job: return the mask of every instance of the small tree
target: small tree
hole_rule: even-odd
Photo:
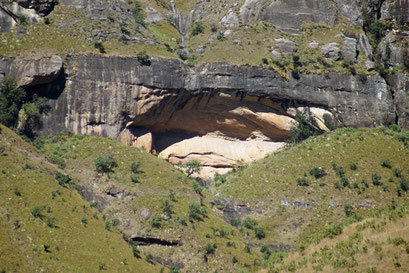
[[[4,124],[5,126],[13,128],[17,126],[18,116],[19,111],[23,103],[24,98],[26,97],[26,93],[24,89],[18,87],[15,77],[5,77],[0,85],[0,123]]]
[[[203,188],[200,186],[198,182],[194,181],[192,183],[195,193],[200,194],[198,195],[202,195]]]
[[[297,111],[296,114],[295,119],[296,123],[294,127],[290,130],[290,137],[289,141],[292,143],[298,143],[304,140],[313,135],[315,135],[320,131],[315,124],[315,122],[310,116],[309,117],[305,111],[303,112]]]
[[[136,161],[134,162],[132,162],[130,166],[132,173],[135,173],[136,174],[140,172],[139,167],[140,169],[141,163]]]
[[[96,171],[99,173],[108,173],[113,172],[113,168],[117,167],[118,166],[117,162],[112,155],[107,156],[109,157],[105,157],[99,156],[99,157],[95,159],[94,163],[96,168]]]
[[[201,165],[198,161],[194,160],[192,161],[190,161],[184,164],[180,163],[178,163],[178,166],[185,170],[186,173],[188,177],[195,173],[199,173],[201,169]]]
[[[136,55],[138,62],[142,65],[150,66],[149,65],[151,64],[150,57],[147,53],[145,49],[141,51]]]
[[[55,175],[55,179],[58,181],[59,185],[64,186],[68,184],[71,180],[72,179],[68,176],[70,175],[66,175],[58,171],[56,171]]]
[[[193,23],[192,30],[192,35],[194,36],[204,32],[204,26],[202,21],[196,21]]]

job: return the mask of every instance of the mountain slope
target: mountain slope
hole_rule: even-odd
[[[225,180],[217,183],[211,189],[215,195],[247,205],[255,211],[252,216],[267,227],[267,240],[274,242],[279,245],[283,244],[294,247],[315,230],[320,230],[323,225],[330,223],[338,223],[349,214],[354,212],[365,215],[372,209],[388,204],[394,199],[401,204],[409,201],[406,189],[409,166],[407,145],[398,139],[407,140],[407,132],[398,132],[388,129],[359,129],[345,128],[316,137],[311,138],[296,146],[270,155],[263,159],[228,175]]]
[[[96,272],[102,270],[106,270],[110,272],[134,272],[138,270],[145,272],[152,272],[159,271],[160,267],[149,264],[142,257],[138,259],[133,256],[131,247],[123,240],[118,232],[106,230],[100,213],[81,198],[79,194],[68,186],[61,186],[54,177],[57,168],[50,164],[45,157],[38,153],[35,148],[25,142],[4,126],[0,125],[0,146],[5,148],[0,157],[0,207],[1,211],[0,230],[0,270],[7,272],[71,272]]]

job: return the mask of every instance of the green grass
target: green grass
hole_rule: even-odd
[[[76,191],[68,187],[61,187],[54,178],[53,173],[59,169],[48,163],[43,156],[8,129],[1,125],[0,139],[2,143],[6,145],[6,156],[1,156],[0,191],[0,206],[1,210],[0,229],[0,268],[10,272],[15,270],[19,272],[30,272],[34,269],[42,269],[46,272],[96,272],[103,263],[109,272],[134,272],[141,269],[146,272],[159,271],[159,267],[150,265],[143,260],[134,258],[130,246],[123,240],[118,232],[105,230],[102,216],[86,202],[82,198]],[[32,168],[22,169],[23,164],[30,164]]]
[[[255,249],[249,253],[244,251],[247,242],[239,230],[222,220],[212,209],[209,203],[211,197],[207,191],[202,192],[203,198],[202,202],[207,212],[201,221],[189,221],[189,206],[194,203],[201,204],[201,196],[195,193],[192,183],[193,179],[189,178],[184,174],[165,161],[148,153],[106,138],[86,136],[72,136],[61,135],[43,139],[45,143],[44,148],[46,156],[58,155],[63,158],[66,164],[64,171],[70,174],[76,184],[86,186],[93,182],[92,192],[106,197],[106,191],[113,187],[132,194],[124,199],[107,197],[111,204],[104,208],[102,213],[110,223],[115,219],[119,220],[118,228],[128,236],[136,234],[149,237],[160,238],[172,241],[182,241],[183,245],[174,247],[155,245],[139,246],[140,251],[168,260],[179,261],[185,264],[185,269],[190,272],[212,272],[217,269],[224,272],[235,272],[246,265],[252,265],[256,259],[260,259],[260,253]],[[113,168],[113,172],[108,174],[98,174],[95,169],[94,162],[97,157],[101,156],[105,157],[113,155],[119,166]],[[203,246],[209,243],[216,243],[218,247],[214,254],[209,255],[207,263],[204,262],[204,253]],[[130,177],[132,172],[131,167],[132,162],[139,162],[138,173],[139,178],[138,183],[131,182]],[[171,219],[165,219],[164,204],[166,200],[171,206]],[[212,227],[223,230],[230,235],[224,237],[214,236]],[[142,219],[139,215],[142,208],[148,209],[150,213],[149,219]],[[160,219],[160,226],[152,225],[152,218]],[[194,257],[184,258],[186,253],[199,253]],[[172,201],[170,197],[171,189],[175,194],[176,201]],[[232,265],[233,256],[240,261]],[[252,271],[260,267],[253,267]]]
[[[267,240],[279,243],[286,243],[294,246],[314,231],[320,229],[322,225],[331,222],[336,223],[345,218],[344,206],[351,205],[354,211],[365,215],[370,209],[361,208],[360,204],[365,201],[376,207],[389,203],[393,198],[402,202],[407,202],[408,194],[403,192],[399,197],[396,190],[400,185],[392,170],[381,166],[381,160],[389,159],[393,168],[401,169],[408,178],[409,164],[407,160],[409,151],[402,142],[378,129],[345,129],[337,130],[331,133],[312,138],[294,147],[274,153],[242,170],[228,175],[225,183],[218,187],[214,185],[211,190],[214,194],[246,204],[252,208],[262,210],[262,214],[254,215],[262,225],[267,227]],[[345,177],[351,186],[343,188],[341,179],[333,169],[332,162],[344,167]],[[327,175],[317,179],[309,174],[309,170],[320,167],[326,169]],[[306,174],[310,186],[301,186],[297,185],[297,180]],[[381,176],[381,186],[375,186],[372,182],[372,177],[375,173]],[[357,170],[352,170],[348,167],[351,161],[357,165]],[[362,183],[363,178],[368,183],[368,189]],[[336,189],[336,182],[341,186]],[[297,202],[302,207],[296,208]]]

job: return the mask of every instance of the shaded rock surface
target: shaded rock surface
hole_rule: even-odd
[[[64,74],[60,73],[59,81],[44,77],[36,91],[50,97],[50,112],[42,118],[43,128],[38,132],[44,135],[57,133],[61,131],[104,136],[121,140],[125,143],[157,152],[172,162],[176,160],[200,159],[206,167],[223,169],[234,166],[239,160],[250,161],[259,158],[281,146],[294,122],[295,109],[309,109],[322,131],[332,127],[340,120],[345,126],[375,126],[395,121],[395,107],[392,96],[384,79],[378,75],[360,76],[344,75],[333,72],[326,75],[301,75],[299,80],[291,79],[287,81],[274,72],[260,67],[250,66],[236,66],[225,63],[209,63],[192,68],[177,60],[152,57],[150,66],[142,66],[132,57],[105,57],[94,55],[70,56],[66,61]],[[23,75],[32,75],[30,61],[23,63],[4,58],[0,63],[0,75],[5,74],[13,67]],[[46,73],[54,75],[60,65],[58,59],[46,58],[36,62],[49,62],[53,68]],[[50,96],[52,90],[60,90],[57,96]],[[55,83],[65,84],[61,90]]]
[[[329,25],[334,25],[337,20],[337,11],[332,2],[331,1],[313,0],[304,0],[300,1],[292,0],[276,0],[278,1],[273,1],[265,8],[260,12],[259,18],[264,21],[271,23],[280,30],[287,33],[294,34],[298,33],[300,27],[303,22],[311,22]]]

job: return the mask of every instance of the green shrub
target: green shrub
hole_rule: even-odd
[[[402,170],[397,168],[394,168],[393,171],[394,176],[398,177],[399,179],[402,175]]]
[[[36,217],[34,218],[38,218],[43,219],[44,218],[43,211],[46,208],[43,206],[37,206],[31,209],[31,211],[32,216]]]
[[[141,4],[139,2],[135,2],[134,6],[131,11],[134,17],[136,23],[137,23],[145,27],[146,25],[145,20],[145,16],[142,12],[143,10]]]
[[[118,226],[120,222],[119,219],[115,218],[116,219],[113,219],[111,223],[113,227],[114,227]]]
[[[60,172],[56,171],[55,174],[55,178],[59,184],[59,185],[64,186],[66,186],[71,181],[71,177],[70,179],[69,175],[66,175]]]
[[[198,182],[194,181],[192,183],[194,190],[196,194],[202,195],[203,188],[200,186]]]
[[[345,176],[345,171],[343,167],[344,166],[338,166],[335,168],[336,174],[337,176],[341,178]]]
[[[217,36],[217,40],[222,41],[224,41],[225,40],[225,36],[223,32],[219,32]]]
[[[357,164],[352,162],[349,164],[350,169],[353,170],[357,170]]]
[[[16,79],[13,77],[8,76],[3,79],[0,85],[0,123],[1,123],[8,127],[13,128],[17,127],[18,118],[18,114],[23,104],[24,100],[26,96],[26,91],[23,89],[18,87]]]
[[[204,26],[202,21],[195,21],[194,23],[193,21],[191,32],[193,36],[197,35],[204,32]]]
[[[345,187],[349,187],[350,184],[348,179],[345,177],[341,177],[340,181],[341,185],[345,188]]]
[[[151,64],[150,57],[147,53],[145,49],[141,51],[136,55],[138,62],[142,65],[150,66],[149,65]]]
[[[136,174],[140,172],[139,167],[140,169],[141,163],[139,162],[134,161],[136,162],[132,162],[130,166],[131,172]]]
[[[266,234],[265,233],[264,227],[260,226],[258,226],[254,229],[255,235],[255,237],[259,239],[261,239],[265,238]]]
[[[52,164],[56,164],[60,169],[64,169],[65,167],[65,160],[62,158],[54,155],[50,157],[50,161]]]
[[[258,225],[257,221],[248,217],[246,218],[245,218],[243,222],[243,226],[249,229],[253,229]]]
[[[136,247],[138,246],[134,245],[132,247],[132,251],[135,258],[140,258],[140,250]]]
[[[235,257],[237,256],[233,256],[232,259],[232,263],[234,264],[239,262],[237,258]]]
[[[172,190],[170,190],[169,193],[169,198],[172,202],[176,202],[177,201],[176,197],[176,193]]]
[[[298,143],[306,139],[311,136],[316,135],[319,131],[319,130],[315,124],[315,122],[305,111],[303,112],[297,111],[295,116],[294,118],[296,122],[292,128],[291,129],[289,135],[290,135],[289,142],[294,143]]]
[[[202,248],[205,250],[206,254],[214,254],[216,249],[217,249],[217,245],[216,243],[210,244],[212,243],[208,243]]]
[[[320,167],[319,168],[315,167],[309,171],[310,175],[316,177],[314,178],[318,179],[326,175],[327,174],[325,169]]]
[[[6,149],[6,146],[2,145],[0,147],[0,154],[4,153]]]
[[[309,186],[309,182],[307,178],[305,177],[301,177],[303,178],[297,178],[297,180],[296,181],[298,186]]]
[[[139,183],[139,175],[135,173],[132,173],[130,176],[131,182],[135,183]]]
[[[380,182],[381,178],[381,176],[375,173],[373,174],[372,175],[372,179],[373,185],[378,186],[382,185],[382,182]]]
[[[354,213],[353,211],[353,207],[350,205],[345,205],[344,207],[344,211],[346,216],[349,217]]]
[[[56,218],[53,216],[49,216],[45,217],[45,223],[46,223],[48,227],[53,228],[55,228],[56,227],[55,222],[56,222]]]
[[[213,31],[213,33],[217,32],[217,25],[215,24],[211,24],[210,27],[212,33]]]
[[[189,205],[189,219],[192,223],[193,220],[196,220],[201,221],[203,217],[206,217],[206,208],[202,206],[200,206],[200,204],[193,203]]]
[[[234,217],[230,219],[230,223],[231,225],[236,227],[240,226],[241,222],[239,218],[236,218]]]
[[[382,167],[391,169],[392,167],[389,159],[385,159],[387,160],[381,160],[381,165]]]
[[[156,228],[160,228],[161,226],[161,218],[159,217],[154,216],[154,218],[153,216],[150,223],[152,227]]]
[[[17,186],[15,187],[14,188],[14,194],[17,196],[21,197],[22,196],[20,191]]]
[[[394,238],[390,238],[388,239],[389,243],[390,243],[396,246],[403,245],[405,245],[407,243],[406,240],[401,237],[396,237]]]
[[[400,188],[402,190],[405,192],[407,192],[409,189],[409,180],[406,180],[406,179],[402,177],[399,182]]]
[[[174,213],[173,210],[173,205],[170,204],[168,200],[166,200],[162,202],[162,205],[163,213],[169,217],[170,218],[172,217],[170,216]]]
[[[94,43],[94,47],[97,49],[98,49],[99,52],[103,54],[106,53],[105,47],[104,47],[103,43],[99,41],[95,41]]]
[[[113,168],[117,167],[118,166],[117,162],[112,155],[110,155],[106,157],[99,156],[99,157],[95,159],[94,163],[96,168],[96,171],[99,173],[108,173],[113,172]]]
[[[179,267],[175,266],[170,266],[169,269],[170,270],[169,273],[180,273]]]

